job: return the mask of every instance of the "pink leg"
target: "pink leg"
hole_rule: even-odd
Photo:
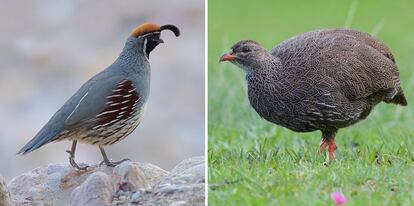
[[[335,159],[334,156],[334,151],[335,151],[337,147],[335,143],[334,138],[333,138],[329,140],[328,145],[329,160],[331,160],[331,161]]]
[[[324,152],[324,151],[328,146],[328,144],[325,139],[322,139],[321,144],[320,142],[319,152],[320,154]]]
[[[337,147],[334,140],[335,140],[335,137],[336,131],[333,131],[329,132],[323,131],[322,134],[322,141],[319,148],[319,153],[323,153],[326,148],[328,149],[329,159],[331,161],[335,159],[334,156],[334,151],[335,151]]]

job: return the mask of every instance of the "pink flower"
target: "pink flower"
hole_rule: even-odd
[[[345,196],[340,192],[336,191],[337,192],[332,192],[331,197],[333,201],[334,201],[336,205],[342,205],[346,204],[346,200],[347,201]]]

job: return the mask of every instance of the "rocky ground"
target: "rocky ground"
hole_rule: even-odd
[[[95,205],[204,205],[205,195],[205,161],[203,156],[186,159],[176,166],[169,172],[162,169],[155,165],[148,163],[140,163],[127,161],[113,168],[102,166],[91,166],[85,171],[80,171],[73,169],[69,164],[51,164],[37,168],[14,178],[7,185],[0,175],[0,206],[21,205]]]

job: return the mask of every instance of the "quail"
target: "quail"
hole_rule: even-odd
[[[250,40],[244,40],[235,44],[228,53],[224,54],[219,61],[228,61],[239,67],[245,71],[248,88],[248,96],[250,104],[260,116],[268,121],[297,132],[310,132],[318,130],[322,132],[322,139],[319,149],[321,153],[327,148],[329,159],[334,160],[334,152],[337,147],[334,140],[338,130],[356,123],[369,115],[374,106],[381,102],[397,104],[405,106],[407,102],[400,84],[399,72],[393,55],[387,46],[367,33],[345,29],[323,29],[305,33],[291,38],[281,43],[269,52],[258,43]]]
[[[104,150],[104,146],[111,145],[123,139],[131,133],[139,124],[143,117],[149,93],[150,85],[150,71],[149,56],[152,50],[163,41],[160,37],[162,30],[170,30],[177,36],[181,35],[179,29],[173,25],[166,25],[162,26],[152,23],[144,23],[133,30],[118,58],[107,68],[94,76],[81,86],[79,90],[58,110],[41,130],[17,154],[27,154],[48,143],[64,140],[72,140],[72,150],[68,151],[70,164],[74,167],[80,170],[84,170],[88,167],[81,167],[75,161],[75,151],[77,142],[85,143],[98,146],[103,157],[102,163],[112,167],[120,163],[130,159],[124,159],[117,162],[111,162],[108,158]]]

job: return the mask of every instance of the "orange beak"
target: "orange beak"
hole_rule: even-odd
[[[230,53],[224,53],[226,54],[222,55],[219,61],[220,62],[227,61],[231,61],[235,59],[235,56],[233,55],[229,52]]]

